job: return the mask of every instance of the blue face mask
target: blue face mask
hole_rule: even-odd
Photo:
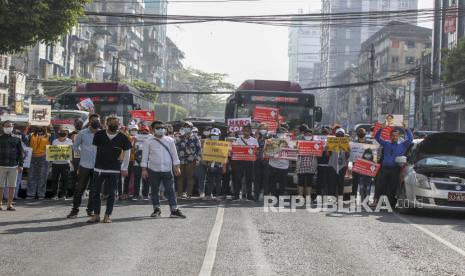
[[[166,131],[166,129],[155,129],[154,134],[158,136],[162,136],[165,135]]]

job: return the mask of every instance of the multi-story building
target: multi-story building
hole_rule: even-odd
[[[291,27],[289,30],[289,43],[288,47],[289,65],[289,74],[288,76],[289,80],[300,83],[302,87],[306,87],[319,86],[319,71],[317,76],[315,79],[315,70],[318,70],[315,65],[320,63],[320,48],[321,50],[320,39],[321,29],[314,27]],[[298,13],[303,14],[302,9]]]
[[[442,70],[441,66],[442,62],[442,50],[455,48],[458,42],[465,38],[465,17],[461,14],[465,8],[465,0],[435,0],[435,11],[436,11],[433,30],[432,72],[433,82],[432,109],[433,110],[432,121],[438,122],[431,127],[434,129],[446,131],[465,131],[465,102],[456,95],[452,89],[441,89],[445,85],[441,82]]]
[[[8,106],[9,86],[9,77],[10,57],[5,55],[0,55],[0,111],[2,110],[6,110]]]

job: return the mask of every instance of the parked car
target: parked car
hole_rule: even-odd
[[[400,186],[398,190],[398,210],[403,213],[417,208],[465,211],[465,133],[444,132],[432,134],[428,136],[423,140],[415,140],[413,145],[407,154],[406,158],[399,158],[398,162],[402,165]]]

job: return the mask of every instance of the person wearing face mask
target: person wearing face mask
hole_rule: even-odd
[[[360,190],[361,201],[365,200],[366,196],[370,196],[371,189],[373,182],[373,178],[369,176],[365,175],[358,175],[358,186]],[[374,155],[371,149],[366,149],[362,155],[362,159],[367,160],[373,162],[374,160]]]
[[[138,127],[135,123],[131,123],[128,127],[129,132],[125,133],[129,139],[130,142],[132,146],[130,152],[130,159],[128,167],[128,176],[118,182],[118,191],[119,199],[124,200],[129,198],[130,182],[131,175],[133,172],[133,168],[135,160],[135,143],[136,137],[138,134]]]
[[[44,200],[46,192],[46,185],[49,166],[49,162],[46,161],[46,146],[51,144],[50,140],[54,141],[52,135],[48,134],[45,127],[35,127],[34,131],[29,140],[29,145],[32,149],[32,157],[30,167],[28,173],[27,195],[29,199],[33,199],[37,197]]]
[[[153,212],[150,217],[159,218],[161,214],[159,192],[161,182],[165,188],[165,194],[168,199],[169,207],[170,205],[171,218],[187,218],[178,208],[177,205],[176,195],[174,189],[173,173],[178,177],[181,173],[180,162],[178,155],[174,139],[166,135],[166,128],[163,122],[159,121],[154,121],[151,126],[154,132],[154,138],[145,141],[141,164],[142,170],[142,176],[144,179],[148,179],[152,190],[151,197],[153,208]]]
[[[75,171],[77,174],[77,184],[75,184],[73,198],[73,207],[67,218],[72,219],[77,218],[83,195],[86,189],[90,189],[95,162],[96,153],[96,149],[93,145],[93,141],[95,133],[100,130],[101,126],[100,121],[100,117],[96,114],[92,114],[89,118],[89,126],[78,133],[78,134],[75,138],[73,145],[73,151],[80,156],[79,165],[75,167]],[[92,197],[92,193],[89,197],[86,210],[88,216],[93,216]]]
[[[335,151],[328,151],[329,157],[329,163],[328,161],[329,169],[328,190],[328,194],[336,197],[343,196],[344,184],[344,178],[348,167],[348,163],[350,154],[349,152]],[[345,130],[339,127],[334,130],[336,137],[345,137]]]
[[[205,200],[214,199],[212,198],[222,196],[222,177],[226,172],[227,163],[224,164],[215,162],[209,162],[205,162],[206,170],[206,176],[207,182],[206,180],[205,195]],[[219,141],[220,139],[221,131],[217,128],[212,128],[210,136],[208,139]]]
[[[261,194],[266,195],[270,194],[269,187],[269,168],[268,159],[264,157],[263,151],[265,144],[268,139],[268,125],[265,123],[260,123],[260,124],[255,135],[259,146],[257,150],[257,159],[254,166],[255,170],[254,189],[254,193],[255,201],[259,201]]]
[[[141,165],[145,142],[150,139],[154,137],[150,132],[149,128],[143,124],[140,128],[139,133],[136,137],[135,142],[135,158],[133,170],[134,174],[134,191],[133,200],[148,200],[149,186],[147,179],[142,178],[142,170]],[[141,185],[142,181],[142,195],[140,195]]]
[[[290,164],[289,160],[276,158],[272,158],[269,162],[270,170],[270,190],[273,195],[277,197],[284,194],[284,190],[287,180],[289,165]],[[287,131],[284,127],[279,127],[276,132],[276,139],[287,140]]]
[[[240,200],[239,194],[241,190],[242,186],[242,180],[245,175],[246,187],[246,193],[242,195],[243,199],[254,200],[254,198],[252,195],[252,184],[254,180],[254,165],[255,161],[236,160],[233,170],[233,174],[235,174],[233,181],[234,181],[234,200]],[[236,139],[233,145],[252,146],[259,146],[257,139],[251,136],[252,132],[252,129],[250,125],[245,125],[242,130],[243,136]]]
[[[196,166],[194,174],[196,182],[197,182],[198,191],[201,198],[205,197],[205,184],[207,169],[207,164],[206,162],[201,160],[198,166]],[[203,149],[205,139],[209,139],[212,128],[208,126],[204,128],[204,129],[201,136],[201,146]]]
[[[92,223],[96,223],[100,221],[101,197],[102,185],[106,184],[108,195],[105,214],[103,221],[105,223],[112,223],[111,216],[115,199],[115,191],[117,187],[118,178],[124,177],[128,177],[128,167],[130,155],[131,144],[127,136],[117,129],[120,123],[118,117],[113,116],[109,116],[106,120],[107,129],[96,132],[93,140],[93,144],[97,149],[95,165],[91,192],[92,194],[92,205],[94,213],[93,217],[87,222]],[[123,154],[123,160],[121,163],[119,159]]]
[[[167,130],[166,135],[171,137],[174,138],[174,129],[172,125],[170,124],[166,124],[166,128]]]
[[[314,178],[317,172],[318,164],[316,156],[298,155],[296,166],[296,172],[298,176],[298,195],[305,197],[311,197],[312,189],[315,185]],[[313,135],[312,130],[306,126],[298,130],[302,133],[297,137],[297,140],[309,141],[313,141]]]
[[[70,161],[52,161],[52,192],[54,196],[54,199],[63,199],[66,197],[70,168]],[[72,146],[73,144],[71,139],[67,138],[68,134],[68,130],[62,127],[58,132],[58,137],[52,143],[52,145],[57,146]]]
[[[366,139],[366,130],[363,128],[359,128],[356,133],[356,137],[357,136],[355,140],[356,143],[368,144],[372,144],[371,142]],[[356,173],[357,172],[352,172],[352,190],[351,195],[356,196],[357,196],[358,191],[359,187],[360,179],[359,180],[360,174]],[[363,201],[364,198],[362,196],[361,200]]]
[[[182,136],[176,141],[176,146],[180,162],[181,173],[177,179],[177,192],[179,197],[186,198],[191,198],[194,184],[194,172],[196,167],[199,163],[201,159],[201,144],[200,140],[197,136],[192,134],[193,124],[190,122],[185,122],[181,131]],[[186,183],[187,181],[187,190],[184,189]]]
[[[13,204],[14,196],[18,174],[22,172],[23,162],[23,148],[21,140],[13,135],[13,123],[9,121],[2,122],[3,132],[0,136],[0,210],[3,210],[3,190],[6,186],[8,190],[7,209],[9,211],[14,211],[16,210]]]

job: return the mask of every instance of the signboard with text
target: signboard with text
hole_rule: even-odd
[[[323,155],[324,147],[324,141],[298,141],[297,146],[298,151],[300,155],[309,156],[315,156],[319,157]]]
[[[206,139],[203,146],[202,155],[202,160],[205,161],[213,162],[222,163],[222,164],[227,163],[230,145],[230,142],[212,140],[210,139]]]
[[[244,125],[250,125],[252,121],[251,118],[236,118],[234,119],[229,119],[227,120],[228,126],[228,131],[231,132],[241,132]]]
[[[29,110],[29,121],[30,125],[37,126],[46,126],[50,125],[51,119],[51,106],[49,105],[30,105]]]
[[[352,169],[352,171],[360,174],[365,175],[372,177],[376,176],[379,170],[381,165],[364,159],[359,159],[354,162]]]
[[[232,148],[232,160],[251,161],[256,161],[257,146],[245,146],[233,145]]]
[[[131,112],[130,110],[131,116],[134,119],[138,119],[138,121],[142,121],[142,122],[146,121],[151,122],[155,120],[155,113],[154,111],[144,110],[132,110]]]

